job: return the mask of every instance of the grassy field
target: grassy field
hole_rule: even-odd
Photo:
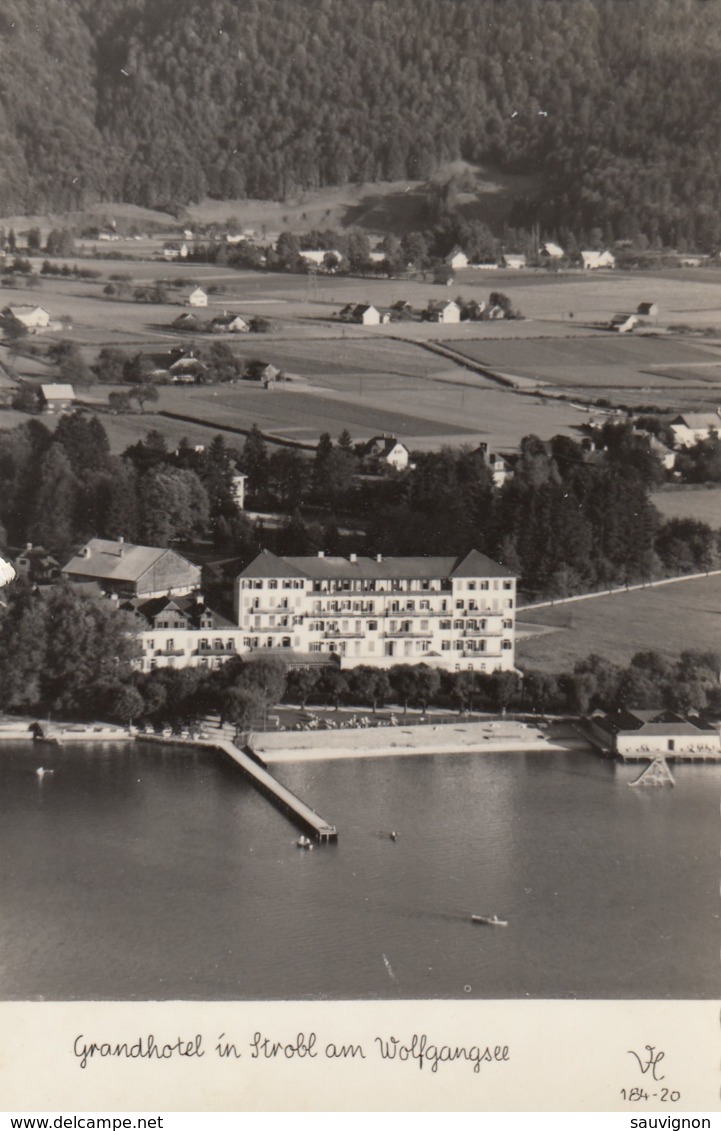
[[[672,657],[687,649],[721,650],[721,577],[716,576],[692,581],[608,596],[537,610],[518,609],[518,622],[553,627],[556,631],[519,640],[517,646],[517,661],[530,667],[555,672],[567,670],[577,661],[592,653],[597,653],[616,663],[627,664],[636,652],[651,649]]]
[[[721,528],[721,486],[658,491],[652,495],[652,502],[666,519],[681,518],[689,518],[703,522],[715,529]]]
[[[325,278],[234,271],[224,268],[143,262],[123,263],[107,259],[94,264],[104,275],[99,281],[41,278],[39,286],[3,288],[5,303],[39,303],[55,317],[70,316],[74,326],[65,336],[80,343],[89,362],[103,345],[114,344],[128,351],[161,352],[192,339],[169,328],[182,309],[179,293],[171,304],[153,305],[112,301],[101,294],[109,274],[128,273],[136,283],[171,277],[217,284],[219,293],[211,295],[207,317],[222,308],[271,318],[271,333],[227,339],[240,357],[263,359],[304,380],[269,392],[250,385],[207,389],[162,388],[159,408],[195,417],[197,443],[208,430],[257,425],[269,434],[313,444],[322,430],[336,435],[346,427],[357,440],[382,432],[395,433],[414,449],[433,448],[445,444],[488,442],[492,449],[513,450],[524,435],[574,434],[589,415],[585,408],[550,395],[556,393],[588,398],[606,395],[611,402],[652,404],[671,409],[715,403],[717,373],[721,373],[721,345],[693,339],[620,337],[600,333],[560,316],[570,295],[623,292],[632,287],[650,301],[652,279],[619,276],[529,279],[512,272],[470,272],[472,283],[450,290],[415,281]],[[424,323],[401,323],[369,328],[340,324],[332,317],[344,303],[367,300],[383,306],[405,297],[419,308],[440,294],[473,293],[486,298],[491,287],[508,290],[522,309],[533,298],[534,317],[525,321],[473,323],[447,327]],[[522,396],[468,369],[461,360],[438,355],[423,347],[436,339],[500,372],[513,373],[527,388],[539,383],[538,395]],[[111,425],[115,447],[144,426],[134,417]],[[18,358],[15,366],[23,377],[50,377],[52,372],[36,361]],[[713,285],[690,280],[690,294]],[[36,339],[50,345],[53,334]],[[661,279],[658,286],[669,287],[673,281]],[[103,401],[106,389],[93,392]],[[677,295],[686,289],[675,281]]]

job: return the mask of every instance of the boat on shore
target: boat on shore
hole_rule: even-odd
[[[495,915],[490,917],[489,916],[475,915],[470,916],[473,923],[484,925],[501,927],[505,927],[509,924],[507,920],[502,920]]]

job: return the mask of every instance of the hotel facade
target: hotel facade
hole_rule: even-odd
[[[334,557],[319,553],[317,557],[281,557],[264,550],[235,580],[235,615],[242,634],[241,651],[286,649],[336,657],[343,669],[361,664],[388,667],[401,663],[422,663],[450,670],[496,671],[514,669],[516,580],[511,571],[475,550],[462,557]]]

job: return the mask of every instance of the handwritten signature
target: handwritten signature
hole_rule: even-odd
[[[642,1074],[651,1073],[651,1078],[655,1081],[661,1081],[666,1078],[663,1075],[659,1076],[656,1073],[657,1068],[665,1056],[664,1052],[660,1050],[656,1052],[655,1046],[647,1045],[645,1047],[646,1052],[640,1054],[633,1050],[628,1050],[628,1054],[634,1056]]]

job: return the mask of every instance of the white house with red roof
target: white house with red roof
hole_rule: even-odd
[[[242,631],[242,650],[258,651],[284,649],[337,657],[342,669],[362,664],[389,667],[397,663],[424,664],[445,669],[489,672],[514,669],[516,579],[510,570],[475,550],[461,557],[389,557],[337,556],[282,557],[265,550],[246,567],[235,581],[235,616]]]

